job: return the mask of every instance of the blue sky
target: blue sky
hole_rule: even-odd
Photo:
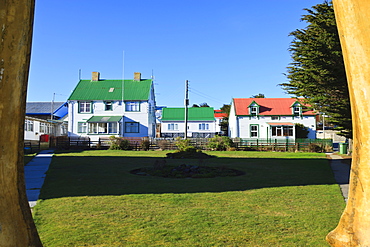
[[[114,0],[66,0],[60,1],[36,0],[33,43],[27,101],[51,101],[55,94],[55,101],[65,101],[78,82],[81,69],[81,79],[90,79],[92,71],[99,71],[103,79],[133,79],[133,72],[141,72],[143,78],[155,77],[155,88],[157,105],[173,107],[183,106],[185,85],[185,80],[189,80],[189,91],[190,105],[206,102],[212,107],[219,108],[224,104],[229,104],[232,98],[245,98],[261,93],[270,98],[279,97],[291,97],[277,85],[287,80],[284,74],[291,59],[288,49],[292,38],[288,36],[291,31],[305,27],[306,23],[300,21],[301,16],[306,13],[303,9],[323,2],[323,0],[261,0],[257,1],[245,0]]]

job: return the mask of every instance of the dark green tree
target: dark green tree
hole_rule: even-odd
[[[308,127],[307,127],[302,124],[296,123],[295,126],[295,130],[296,138],[306,138],[308,137],[308,133],[309,133]]]
[[[227,117],[224,117],[221,122],[220,124],[221,128],[221,129],[224,133],[224,135],[227,135],[228,133],[228,126],[229,120],[228,122],[230,111],[231,105],[229,104],[224,104],[220,109],[222,112],[227,114]]]
[[[256,95],[251,96],[253,97],[251,98],[265,98],[265,95],[261,93],[260,93]]]
[[[287,93],[305,98],[305,103],[309,104],[314,109],[329,116],[330,122],[337,126],[346,137],[352,138],[352,126],[348,87],[341,47],[335,19],[333,7],[331,1],[324,1],[324,3],[315,5],[310,9],[304,9],[309,13],[300,18],[309,24],[303,29],[298,29],[289,34],[294,37],[290,47],[291,56],[293,61],[287,69],[287,74],[288,82],[280,84]]]

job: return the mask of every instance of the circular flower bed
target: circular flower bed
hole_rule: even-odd
[[[148,167],[136,169],[131,171],[132,174],[144,176],[154,176],[170,178],[205,178],[222,177],[235,176],[239,176],[244,174],[244,172],[234,169],[223,167],[216,167],[202,166],[182,164],[178,166],[166,165],[162,167],[156,167],[152,168]]]

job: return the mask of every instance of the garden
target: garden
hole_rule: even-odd
[[[335,182],[325,154],[315,153],[215,151],[204,152],[209,158],[168,158],[168,151],[75,150],[77,151],[57,151],[54,157],[41,192],[40,199],[33,211],[35,221],[44,246],[307,246],[328,246],[325,240],[326,234],[335,227],[344,208],[345,204],[338,186]],[[201,178],[156,176],[151,174],[139,175],[133,173],[134,169],[174,166],[181,166],[181,164],[234,170],[242,173],[229,176],[225,175]]]

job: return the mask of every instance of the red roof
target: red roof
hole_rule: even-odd
[[[259,106],[259,115],[292,115],[292,105],[300,99],[290,98],[234,98],[233,100],[235,108],[236,115],[249,115],[249,107],[252,102],[256,102]],[[316,115],[314,111],[308,110],[303,109],[303,115]]]
[[[214,114],[215,118],[222,118],[227,117],[227,113],[222,112],[222,110],[214,110]]]

